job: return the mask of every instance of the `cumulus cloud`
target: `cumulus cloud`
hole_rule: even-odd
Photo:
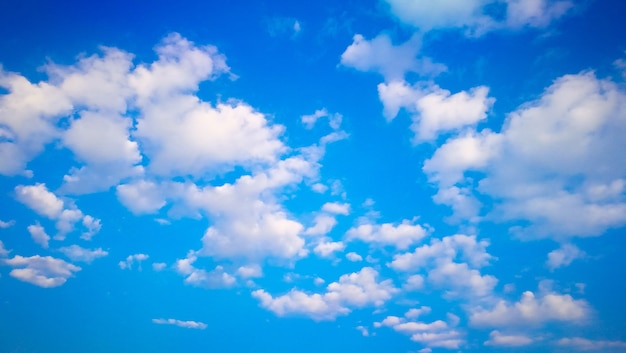
[[[102,248],[93,249],[88,249],[81,247],[78,245],[73,245],[61,248],[58,250],[71,260],[77,262],[92,263],[95,259],[107,256],[108,252],[103,250]]]
[[[523,27],[543,28],[549,25],[552,21],[561,17],[574,5],[569,1],[533,0],[507,0],[503,1],[487,0],[471,0],[465,1],[451,0],[439,1],[435,4],[425,0],[385,0],[389,5],[390,13],[401,22],[419,29],[425,32],[430,30],[456,28],[464,30],[466,35],[475,36],[481,35],[489,31],[501,29],[519,29]],[[498,12],[504,12],[503,16],[497,15]]]
[[[42,257],[38,255],[27,257],[17,255],[12,258],[3,260],[3,263],[13,268],[10,272],[11,276],[17,279],[40,287],[49,288],[60,286],[64,284],[68,278],[73,276],[74,272],[81,271],[80,267],[71,264],[59,259],[48,256]]]
[[[533,343],[533,339],[527,336],[523,335],[510,335],[504,334],[497,330],[493,330],[489,336],[489,340],[485,341],[484,345],[488,346],[511,347],[516,347],[525,346]]]
[[[424,163],[423,169],[440,188],[435,200],[458,209],[461,202],[474,204],[474,209],[462,216],[475,218],[480,208],[476,195],[490,196],[495,203],[488,216],[499,221],[522,220],[530,222],[530,226],[510,229],[513,233],[526,238],[547,237],[592,236],[601,234],[608,229],[626,224],[626,201],[623,193],[626,177],[626,160],[622,151],[626,149],[626,141],[622,137],[626,132],[626,94],[610,81],[597,79],[593,73],[583,73],[576,75],[567,75],[558,79],[536,100],[523,105],[508,116],[502,131],[498,133],[487,130],[466,133],[450,140],[436,151],[432,157]],[[444,193],[455,187],[463,191],[464,198],[444,197]],[[484,176],[467,176],[466,171],[480,171]]]
[[[445,65],[434,63],[428,58],[417,58],[421,47],[421,39],[417,34],[404,43],[399,45],[394,45],[390,37],[385,34],[381,34],[370,40],[359,34],[353,36],[353,43],[347,47],[341,57],[341,64],[350,67],[360,71],[380,73],[387,81],[398,80],[402,80],[407,72],[412,72],[424,75],[435,75],[446,70]]]
[[[34,242],[42,246],[42,248],[46,249],[50,246],[49,245],[50,236],[46,233],[44,228],[38,223],[35,223],[37,224],[27,226],[27,229],[31,236]]]
[[[393,120],[402,108],[412,115],[412,122],[411,129],[415,135],[412,142],[417,143],[436,139],[440,134],[460,130],[465,127],[474,125],[485,119],[495,100],[494,98],[488,97],[489,88],[484,86],[474,87],[467,91],[461,91],[453,94],[449,91],[432,84],[418,83],[412,86],[404,81],[394,81],[387,83],[382,83],[378,85],[379,98],[383,104],[383,114],[388,121]]]
[[[338,130],[340,128],[343,118],[342,114],[336,113],[329,113],[326,108],[315,110],[314,114],[306,115],[301,116],[301,121],[306,129],[312,129],[315,125],[318,120],[322,118],[328,118],[328,123],[330,127],[334,130]]]
[[[347,231],[346,236],[348,240],[352,240],[357,239],[372,244],[385,246],[390,245],[402,250],[407,248],[411,245],[420,241],[428,234],[428,231],[420,225],[405,219],[402,223],[395,225],[391,223],[377,224],[372,224],[366,223],[352,228]]]
[[[166,203],[164,196],[158,185],[154,182],[143,180],[139,180],[131,183],[118,185],[116,189],[116,193],[119,201],[135,214],[145,214],[154,213],[163,207]]]
[[[119,262],[118,265],[121,269],[132,269],[132,268],[135,263],[138,265],[139,270],[141,270],[141,262],[147,260],[149,257],[149,255],[148,255],[140,253],[136,254],[130,255],[124,260]]]
[[[0,229],[3,229],[12,227],[15,223],[15,221],[13,220],[8,221],[4,221],[0,220]]]
[[[179,274],[185,277],[184,283],[194,286],[209,288],[227,288],[233,286],[236,282],[236,278],[225,271],[223,267],[218,265],[213,270],[209,271],[195,267],[193,264],[197,261],[196,253],[190,252],[185,259],[180,259],[176,261],[174,267]],[[243,270],[241,274],[254,275],[253,269],[249,268]]]
[[[453,328],[457,324],[454,322],[448,323],[441,320],[437,320],[429,323],[425,322],[408,320],[405,318],[394,316],[387,316],[383,321],[374,323],[374,327],[389,327],[398,332],[410,336],[412,341],[418,342],[427,346],[428,348],[435,347],[451,349],[458,349],[465,341],[461,333]],[[415,312],[408,312],[406,318],[415,317]],[[430,311],[425,309],[424,314]]]
[[[358,272],[342,275],[338,281],[329,284],[326,288],[326,292],[322,294],[315,293],[311,294],[295,289],[281,296],[274,297],[261,288],[251,294],[261,302],[261,306],[273,312],[278,316],[297,315],[309,316],[315,320],[333,320],[338,316],[348,314],[352,308],[359,308],[372,305],[381,306],[387,301],[398,291],[390,280],[377,281],[378,272],[372,268],[366,267]]]
[[[203,330],[207,328],[207,324],[197,321],[183,321],[175,319],[165,319],[159,318],[161,319],[152,319],[152,322],[156,324],[168,325],[172,325],[185,328],[195,329],[199,329]]]
[[[19,185],[15,187],[16,196],[19,201],[40,215],[56,221],[57,234],[54,239],[63,240],[66,234],[74,230],[75,224],[82,219],[83,226],[87,229],[81,237],[88,240],[100,230],[100,220],[88,215],[84,215],[76,206],[71,203],[67,203],[48,190],[45,184],[41,183],[29,186]],[[37,235],[41,235],[39,230]]]
[[[4,246],[3,242],[0,239],[0,257],[5,257],[9,255],[10,250],[7,250]]]
[[[511,303],[501,300],[491,309],[478,308],[473,310],[470,316],[470,324],[474,326],[487,327],[541,326],[549,322],[559,321],[577,324],[585,322],[591,316],[591,310],[588,303],[585,300],[572,298],[569,294],[559,294],[550,292],[541,294],[537,297],[532,291],[527,291],[522,294],[520,301]]]
[[[550,270],[554,270],[561,267],[567,266],[573,262],[574,260],[586,257],[586,253],[574,245],[572,244],[563,244],[560,248],[552,251],[548,254],[548,258],[546,264]]]
[[[354,252],[350,252],[346,254],[346,257],[349,261],[354,262],[359,262],[363,260],[362,256]]]

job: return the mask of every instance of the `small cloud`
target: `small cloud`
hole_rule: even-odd
[[[59,249],[63,254],[73,261],[81,262],[90,263],[96,259],[107,256],[108,252],[103,250],[102,248],[98,248],[93,250],[83,248],[77,245],[72,245],[68,247],[63,247]]]
[[[11,227],[15,224],[15,220],[5,221],[0,220],[0,229],[3,229]]]
[[[349,261],[354,262],[359,262],[363,260],[362,256],[354,252],[350,252],[346,254],[346,257]]]
[[[295,39],[302,31],[302,23],[298,20],[292,17],[274,17],[266,20],[266,27],[268,34],[272,37],[277,37],[288,36],[292,39]]]
[[[153,263],[152,266],[153,270],[158,272],[163,270],[168,265],[165,263],[160,262],[158,263]]]
[[[139,270],[141,270],[141,262],[149,258],[149,255],[139,253],[139,254],[130,255],[124,260],[119,262],[118,264],[121,269],[132,269],[132,265],[136,262],[139,266]]]
[[[175,319],[165,319],[159,318],[161,319],[152,319],[152,322],[156,324],[167,325],[174,325],[180,327],[194,329],[198,329],[203,330],[207,328],[207,324],[197,321],[183,321]]]

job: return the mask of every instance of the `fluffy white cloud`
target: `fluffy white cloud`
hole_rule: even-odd
[[[404,81],[393,81],[388,83],[382,83],[378,85],[379,98],[383,104],[383,114],[388,121],[392,120],[402,108],[412,115],[412,122],[411,129],[415,134],[413,142],[417,143],[436,139],[439,134],[459,130],[465,127],[474,125],[487,117],[488,112],[496,99],[488,97],[489,88],[484,86],[473,87],[468,91],[461,91],[453,94],[449,91],[432,84],[428,84],[419,82],[412,86]]]
[[[102,248],[93,249],[93,250],[80,247],[79,245],[70,245],[72,246],[63,247],[58,250],[73,261],[79,262],[92,263],[95,259],[107,256],[108,252],[103,250]]]
[[[441,320],[437,320],[429,323],[417,321],[411,321],[401,317],[393,316],[389,316],[380,322],[373,323],[375,327],[390,327],[394,330],[403,334],[410,336],[413,341],[422,343],[428,347],[438,347],[450,349],[458,349],[464,341],[461,333],[453,328],[457,322],[448,323]],[[408,318],[412,317],[417,317],[414,312],[409,311],[405,316]],[[431,310],[427,309],[418,314],[427,313]]]
[[[305,315],[317,320],[332,320],[338,316],[348,314],[353,307],[359,308],[371,305],[380,306],[387,301],[398,291],[393,285],[391,280],[377,281],[378,272],[372,268],[366,267],[360,271],[350,274],[342,275],[338,281],[329,284],[325,293],[321,294],[308,294],[302,291],[294,289],[284,295],[275,297],[261,289],[255,291],[251,294],[261,302],[261,306],[273,312],[278,316],[295,315]]]
[[[44,145],[56,138],[59,134],[56,123],[61,116],[69,113],[72,108],[72,104],[59,88],[46,82],[32,83],[22,76],[6,72],[0,67],[0,87],[4,88],[9,92],[0,96],[0,135],[2,139],[0,143],[0,174],[13,175],[22,173],[27,163],[44,149]]]
[[[156,183],[150,181],[140,180],[129,184],[124,184],[117,186],[116,191],[117,196],[120,202],[135,214],[154,213],[163,207],[166,203],[164,196]]]
[[[363,260],[362,256],[354,252],[350,252],[346,254],[346,257],[349,261],[354,262],[359,262]]]
[[[262,267],[256,264],[246,266],[242,266],[237,269],[237,273],[240,277],[245,278],[249,278],[262,277],[263,275]]]
[[[580,299],[578,300],[567,294],[563,295],[550,292],[536,296],[532,291],[527,291],[523,293],[519,302],[511,303],[501,300],[491,309],[478,308],[473,310],[470,316],[470,322],[473,326],[488,327],[533,326],[538,326],[549,322],[558,321],[573,323],[581,323],[588,319],[591,314],[591,310],[587,302]]]
[[[331,256],[335,252],[339,252],[345,250],[345,244],[342,242],[335,242],[323,240],[315,246],[314,251],[318,256],[323,257],[327,257]]]
[[[236,282],[236,278],[224,271],[223,267],[218,265],[211,271],[202,270],[192,265],[197,261],[196,253],[190,252],[185,259],[181,259],[177,260],[174,266],[177,272],[185,277],[184,283],[194,286],[209,288],[225,288],[233,286]]]
[[[334,227],[338,223],[335,217],[331,215],[322,213],[316,216],[314,220],[314,224],[310,227],[305,230],[304,234],[309,235],[325,235],[329,233]]]
[[[490,346],[517,347],[524,346],[528,345],[533,343],[533,339],[527,336],[523,335],[509,335],[503,334],[497,330],[493,330],[489,336],[489,340],[485,341],[483,345]]]
[[[617,351],[626,350],[626,342],[622,341],[595,340],[591,340],[579,337],[572,337],[570,338],[563,338],[557,341],[558,345],[571,349],[585,351],[596,351],[594,352],[603,351],[613,351],[615,348]]]
[[[29,186],[19,185],[14,189],[18,200],[40,215],[56,221],[57,234],[54,239],[61,240],[65,239],[65,234],[74,230],[74,225],[82,219],[82,223],[86,230],[81,237],[88,240],[100,230],[100,220],[88,215],[84,215],[78,208],[71,203],[66,203],[48,190],[45,184],[39,183]]]
[[[152,264],[152,267],[154,271],[160,271],[164,270],[167,266],[168,265],[166,263],[158,262]]]
[[[408,220],[404,220],[401,224],[395,225],[390,223],[380,224],[362,224],[347,231],[346,236],[348,240],[357,239],[368,243],[380,245],[391,245],[399,249],[406,249],[411,245],[420,241],[427,235],[428,231],[420,225]]]
[[[626,94],[612,82],[598,79],[590,72],[576,75],[567,75],[556,80],[539,99],[525,104],[509,115],[500,134],[489,131],[469,133],[450,140],[436,151],[431,159],[425,161],[423,170],[429,175],[430,180],[439,184],[440,193],[454,186],[465,191],[463,202],[474,199],[474,193],[492,197],[496,203],[488,216],[497,220],[525,220],[531,222],[529,227],[511,229],[514,233],[526,237],[556,237],[600,235],[608,229],[626,224],[626,201],[623,193],[626,176],[626,165],[622,151],[626,149],[626,141],[622,137],[626,132]],[[466,175],[465,171],[477,171],[485,174],[477,182]],[[439,201],[455,207],[456,198],[442,196]],[[469,186],[478,184],[477,189]]]
[[[353,43],[347,47],[341,57],[341,64],[365,72],[377,72],[384,76],[387,81],[403,79],[406,72],[413,72],[426,75],[437,74],[446,70],[444,65],[433,63],[429,58],[417,58],[421,45],[421,38],[416,35],[404,43],[399,45],[394,45],[388,35],[384,34],[380,34],[376,37],[370,40],[365,39],[362,35],[358,34],[353,37]]]
[[[561,17],[574,5],[569,1],[533,0],[507,0],[503,1],[489,0],[444,0],[433,3],[426,0],[384,0],[389,4],[391,13],[401,22],[418,28],[422,31],[429,31],[434,29],[457,28],[463,29],[467,35],[476,36],[491,30],[502,29],[518,29],[524,27],[531,27],[540,28],[548,26],[552,21]],[[500,12],[501,9],[504,14],[503,19],[491,12]]]
[[[325,203],[322,207],[322,211],[324,211],[332,214],[349,215],[350,211],[350,205],[346,203],[332,202],[328,202],[330,203]]]
[[[325,109],[320,109],[315,111],[314,114],[308,115],[304,115],[301,117],[301,121],[305,127],[305,128],[310,130],[314,127],[316,123],[319,119],[327,117],[329,125],[333,130],[337,130],[340,128],[343,118],[341,114],[337,113],[331,114]]]
[[[573,262],[574,260],[586,257],[586,253],[574,245],[572,244],[563,244],[560,248],[552,251],[548,254],[548,258],[545,264],[552,270],[562,267],[567,266]]]
[[[197,321],[183,321],[175,319],[165,319],[159,318],[161,319],[152,319],[152,322],[156,324],[174,325],[179,327],[195,329],[200,329],[202,330],[207,328],[207,324]]]
[[[137,263],[138,265],[139,270],[141,270],[141,262],[148,259],[150,255],[139,253],[137,254],[130,255],[124,260],[119,262],[118,265],[121,269],[132,269],[133,264]]]
[[[48,288],[56,287],[64,284],[68,278],[73,276],[73,273],[81,270],[81,268],[65,261],[48,256],[42,257],[38,255],[27,257],[17,255],[10,259],[6,259],[2,262],[13,268],[10,273],[11,276],[19,280],[33,284],[41,287]]]
[[[34,242],[40,245],[44,248],[46,249],[50,246],[49,245],[50,236],[46,233],[44,228],[38,223],[35,223],[37,224],[27,226],[27,229],[31,236]]]

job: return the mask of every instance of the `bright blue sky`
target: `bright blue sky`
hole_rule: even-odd
[[[448,352],[626,352],[625,306],[626,144],[626,3],[606,0],[413,0],[282,2],[119,1],[95,2],[30,0],[0,4],[0,332],[0,352],[76,353],[81,352]]]

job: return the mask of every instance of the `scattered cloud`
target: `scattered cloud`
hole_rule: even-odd
[[[137,254],[130,255],[124,260],[119,262],[118,265],[122,270],[127,269],[131,270],[134,264],[136,263],[138,267],[139,270],[141,270],[141,262],[147,260],[149,257],[149,255],[139,253]]]
[[[152,319],[152,322],[156,324],[165,325],[172,325],[180,327],[194,329],[198,329],[203,330],[207,328],[207,324],[197,321],[183,321],[175,319],[165,319],[159,318],[161,319]]]
[[[17,279],[40,287],[49,288],[60,286],[64,284],[68,278],[73,276],[74,272],[81,271],[80,267],[71,264],[59,259],[48,256],[43,257],[38,255],[27,257],[17,255],[12,258],[3,260],[3,263],[13,268],[10,272],[11,276]]]
[[[546,264],[550,270],[554,270],[561,267],[567,266],[577,259],[586,258],[586,253],[574,245],[572,244],[562,244],[560,248],[552,251],[548,254],[548,258]]]
[[[569,338],[563,338],[557,341],[557,345],[570,349],[582,351],[609,351],[613,352],[614,350],[619,351],[626,350],[626,342],[622,341],[595,340],[591,340],[579,337],[573,337]]]
[[[50,246],[49,245],[50,236],[46,233],[44,228],[38,223],[35,223],[37,224],[27,226],[27,229],[31,236],[31,237],[35,243],[39,244],[42,248],[46,249]]]
[[[493,330],[489,336],[489,340],[485,341],[484,345],[488,346],[509,347],[517,347],[524,346],[534,343],[533,339],[527,336],[523,335],[509,335],[503,334],[497,330]]]
[[[104,257],[108,255],[108,252],[103,250],[102,248],[93,249],[89,249],[83,248],[78,245],[70,245],[72,246],[63,247],[58,250],[61,252],[71,260],[76,262],[80,262],[91,263],[96,259]],[[127,265],[130,269],[130,264],[125,263],[125,267]]]
[[[390,223],[380,224],[382,225],[365,223],[347,230],[346,237],[349,240],[358,240],[375,245],[380,245],[384,246],[389,245],[396,247],[398,249],[403,250],[420,241],[428,234],[428,231],[420,225],[413,223],[415,221],[403,220],[402,223],[395,225]]]

